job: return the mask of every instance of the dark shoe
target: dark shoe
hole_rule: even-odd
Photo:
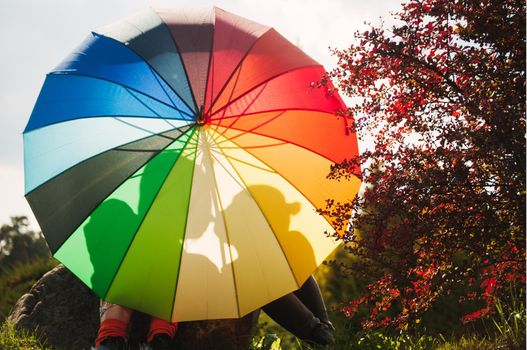
[[[328,320],[324,321],[320,321],[325,324],[333,331],[335,331],[335,328],[332,323]]]
[[[334,329],[331,323],[327,323],[318,323],[314,328],[311,333],[309,341],[310,341],[316,344],[324,346],[329,345],[335,344],[335,340]]]
[[[94,350],[128,350],[129,348],[127,343],[125,339],[121,337],[115,337],[111,336],[106,338],[102,341],[100,346],[96,348],[91,348]]]
[[[171,350],[172,348],[172,338],[167,334],[157,334],[149,344],[149,348],[152,350]]]

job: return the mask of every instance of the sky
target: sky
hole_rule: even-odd
[[[29,217],[32,229],[38,229],[38,225],[24,197],[23,152],[22,132],[30,115],[46,74],[82,41],[93,30],[148,7],[161,8],[184,6],[216,6],[228,11],[274,28],[288,39],[330,70],[335,63],[335,59],[329,51],[329,47],[342,49],[352,44],[354,31],[366,28],[364,22],[379,23],[381,17],[386,25],[390,25],[390,12],[400,9],[400,0],[252,0],[191,0],[17,0],[0,0],[0,45],[2,54],[0,60],[0,104],[2,111],[0,118],[0,225],[9,222],[9,217],[15,215],[25,215]]]

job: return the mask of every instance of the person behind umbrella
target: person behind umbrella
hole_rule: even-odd
[[[262,308],[274,321],[299,338],[320,345],[326,345],[334,342],[334,329],[327,315],[326,308],[316,281],[310,276],[301,288],[278,299],[262,307]],[[95,350],[118,350],[127,349],[127,331],[133,311],[126,307],[101,301],[100,313],[101,317],[101,324],[95,344]],[[299,203],[287,203],[282,193],[270,186],[261,185],[249,187],[249,192],[264,192],[280,209],[281,216],[274,221],[280,230],[286,231],[297,247],[307,253],[309,245],[305,240],[304,236],[298,232],[289,230],[291,216],[295,215],[300,210]],[[170,349],[170,345],[177,329],[177,323],[171,323],[151,316],[150,328],[147,336],[147,340],[152,350],[161,350]],[[126,217],[130,220],[140,220],[131,208],[124,202],[114,199],[110,199],[101,204],[100,213],[106,210],[122,217]],[[88,244],[98,244],[89,238],[90,233],[102,230],[108,230],[106,221],[99,219],[98,215],[92,215],[85,229],[86,242],[94,242]],[[239,213],[238,208],[244,203],[236,195],[230,205],[225,209],[226,213],[230,211]],[[95,272],[105,266],[94,257],[91,262]],[[141,183],[151,173],[148,166],[142,176]],[[122,234],[114,227],[111,234],[116,235]],[[308,259],[313,259],[312,254],[306,254]],[[97,284],[97,279],[93,278],[92,284]],[[138,205],[146,205],[140,200]]]
[[[129,349],[127,342],[127,330],[129,326],[133,311],[123,306],[106,302],[101,300],[100,312],[101,316],[101,323],[93,350],[124,350]],[[155,317],[151,317],[147,339],[150,350],[170,350],[173,338],[176,332],[178,324],[169,322]]]
[[[301,287],[301,288],[278,299],[262,307],[263,311],[277,323],[297,337],[304,340],[320,345],[326,345],[334,343],[334,328],[328,317],[325,305],[318,284],[311,275]],[[280,209],[275,212],[280,214],[272,220],[276,229],[286,233],[289,239],[293,241],[298,250],[304,252],[304,258],[311,267],[315,265],[314,257],[311,246],[300,232],[290,230],[291,217],[297,214],[300,210],[300,202],[288,203],[282,193],[276,188],[265,185],[253,185],[248,188],[250,193],[264,193],[268,200]],[[225,210],[227,217],[230,212],[239,213],[244,203],[240,198],[244,195],[239,193]]]
[[[114,304],[101,300],[100,307],[100,326],[93,350],[121,350],[128,349],[127,338],[127,333],[132,315],[133,310],[120,305]],[[100,211],[90,217],[90,220],[85,229],[86,241],[88,245],[88,251],[93,251],[97,243],[94,239],[89,239],[93,233],[103,231],[108,231],[107,222],[103,218],[107,215],[103,212],[109,212],[131,220],[137,220],[139,219],[130,207],[125,202],[114,199],[109,199],[102,203]],[[147,337],[147,341],[152,350],[169,350],[171,342],[177,330],[177,323],[171,323],[155,317],[151,317]],[[96,259],[93,254],[91,260],[94,271],[92,278],[92,284],[96,285],[101,282],[96,278],[97,274],[95,273],[105,268],[103,259]],[[116,235],[127,234],[118,228],[111,228],[111,234]]]
[[[323,300],[317,283],[311,275],[300,289],[276,300],[268,304],[262,308],[267,315],[277,323],[300,339],[323,346],[335,343],[334,332],[334,328],[328,317],[325,305]]]
[[[139,227],[141,219],[128,204],[120,200],[110,198],[104,201],[98,210],[91,215],[89,221],[84,230],[89,252],[96,252],[97,245],[101,243],[89,236],[103,231],[106,235],[118,236],[127,234],[125,227],[108,223],[107,217],[120,218],[115,222],[125,222]],[[95,343],[95,350],[119,350],[128,349],[127,338],[127,333],[134,310],[126,307],[101,300],[100,307],[100,326]],[[147,340],[151,350],[171,350],[171,344],[177,329],[177,323],[173,323],[151,316]],[[155,175],[155,168],[150,164],[145,167],[141,177],[138,194],[137,212],[144,212],[151,204],[143,195],[148,184]],[[92,284],[96,289],[99,283],[103,283],[101,277],[104,273],[106,268],[105,257],[95,254],[89,254],[94,271],[92,278]],[[170,158],[166,152],[159,156]]]

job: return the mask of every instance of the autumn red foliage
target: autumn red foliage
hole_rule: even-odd
[[[321,81],[333,80],[340,91],[352,98],[353,105],[339,116],[361,137],[373,136],[373,146],[357,157],[335,165],[329,176],[338,180],[354,174],[361,177],[366,186],[362,195],[346,203],[331,201],[319,211],[332,216],[337,226],[346,225],[351,214],[354,229],[345,238],[346,249],[356,258],[346,270],[370,281],[365,295],[343,306],[342,311],[350,317],[365,308],[370,311],[361,323],[366,327],[386,326],[403,329],[419,323],[422,316],[439,298],[457,290],[463,290],[459,303],[480,306],[465,313],[463,323],[486,317],[493,313],[495,300],[510,284],[525,285],[525,26],[525,2],[516,0],[408,0],[396,16],[397,24],[388,30],[379,24],[356,34],[357,43],[347,49],[334,51],[339,60],[338,66]]]

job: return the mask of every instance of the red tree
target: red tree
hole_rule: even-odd
[[[346,248],[358,258],[348,269],[371,279],[367,294],[342,308],[347,315],[354,315],[362,305],[371,310],[362,324],[367,327],[388,326],[403,328],[419,322],[421,315],[441,296],[461,287],[465,292],[462,300],[479,300],[482,307],[463,317],[464,322],[492,314],[494,298],[510,283],[525,284],[525,2],[517,0],[409,0],[396,15],[399,24],[389,30],[379,26],[357,34],[358,43],[345,50],[335,50],[340,64],[323,80],[334,79],[338,88],[358,102],[341,115],[359,135],[374,135],[374,146],[358,157],[334,166],[329,177],[340,179],[355,173],[368,185],[362,196],[348,203],[337,203],[331,200],[322,212],[333,215],[336,225],[345,225],[351,212],[356,235],[345,236]]]

